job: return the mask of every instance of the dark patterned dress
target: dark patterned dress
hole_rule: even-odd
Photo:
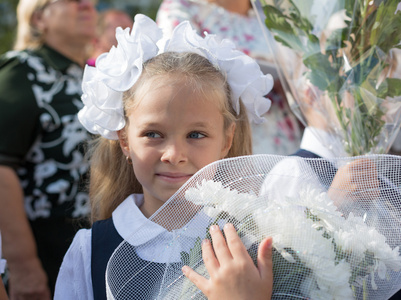
[[[32,227],[38,247],[39,256],[49,277],[49,285],[53,288],[62,259],[78,227],[77,220],[88,215],[88,196],[85,191],[85,178],[89,167],[84,158],[84,143],[91,137],[77,120],[77,113],[82,106],[81,97],[81,83],[83,71],[81,67],[47,46],[35,51],[9,52],[0,57],[0,165],[12,167],[17,172],[24,192],[25,210]]]

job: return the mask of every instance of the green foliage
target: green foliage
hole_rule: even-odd
[[[273,262],[273,276],[274,280],[273,291],[273,295],[281,295],[282,291],[286,291],[286,296],[291,295],[294,299],[297,298],[301,299],[304,298],[301,291],[300,287],[305,279],[309,275],[313,274],[312,270],[305,266],[305,265],[299,258],[296,252],[290,248],[285,248],[284,250],[291,255],[295,262],[290,262],[284,258],[280,252],[273,248],[272,258]]]
[[[18,0],[0,0],[0,55],[11,49],[13,45],[16,32],[16,20],[15,13]]]
[[[352,156],[368,153],[377,146],[379,136],[384,125],[382,118],[385,113],[385,108],[380,105],[381,100],[387,97],[401,96],[401,79],[387,78],[383,81],[379,81],[380,77],[387,72],[391,61],[390,49],[400,48],[401,34],[401,11],[396,12],[400,0],[384,0],[380,1],[360,0],[345,0],[335,13],[345,8],[345,15],[350,18],[344,21],[348,26],[332,31],[329,37],[318,37],[314,31],[311,17],[302,12],[308,12],[303,6],[312,5],[312,1],[297,1],[299,8],[293,0],[283,1],[275,0],[273,5],[264,5],[264,12],[266,16],[265,24],[274,35],[275,40],[285,46],[297,52],[302,57],[304,65],[309,69],[304,75],[311,83],[329,96],[336,111],[337,117],[344,134],[344,140],[345,150]],[[354,107],[345,107],[344,98],[347,94],[353,97]],[[372,97],[378,100],[372,103]]]

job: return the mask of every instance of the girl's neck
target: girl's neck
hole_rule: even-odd
[[[218,5],[222,7],[228,11],[233,13],[237,13],[241,15],[247,16],[249,11],[251,8],[251,4],[249,0],[207,0],[208,2],[217,4]]]
[[[169,231],[180,229],[188,223],[201,208],[193,204],[187,203],[187,201],[184,205],[181,201],[176,202],[174,201],[167,203],[159,212],[158,209],[165,203],[160,200],[160,205],[155,205],[146,201],[145,200],[139,208],[142,213],[146,218],[150,218],[152,215],[152,222],[156,223],[163,227]],[[156,215],[153,214],[158,211]]]
[[[151,217],[165,202],[161,200],[156,198],[145,190],[143,192],[143,202],[140,206],[139,208],[143,215],[147,218]]]
[[[152,207],[146,204],[148,203],[144,202],[139,208],[143,215],[147,218],[148,218],[154,214],[157,210],[160,207]]]

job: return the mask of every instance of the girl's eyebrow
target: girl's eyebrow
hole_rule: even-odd
[[[196,127],[203,127],[205,128],[210,127],[214,127],[213,123],[207,122],[195,122],[197,123],[192,123],[189,125]]]
[[[211,122],[194,122],[196,123],[191,123],[186,126],[190,126],[193,127],[202,128],[215,127],[213,123]],[[164,126],[163,124],[153,121],[148,121],[150,122],[145,122],[139,125],[138,124],[138,128],[154,127],[159,126]]]

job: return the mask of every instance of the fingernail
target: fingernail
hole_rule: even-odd
[[[210,231],[216,231],[219,227],[217,225],[213,225],[210,227]]]
[[[272,247],[272,243],[273,241],[271,237],[268,242],[267,248],[268,247],[270,250]]]
[[[186,275],[188,271],[188,266],[183,266],[182,269],[183,274]]]
[[[233,224],[232,223],[228,223],[224,225],[225,230],[226,229],[230,228],[234,228]]]
[[[210,243],[211,242],[207,239],[203,239],[205,240],[202,240],[202,245],[205,245]]]

